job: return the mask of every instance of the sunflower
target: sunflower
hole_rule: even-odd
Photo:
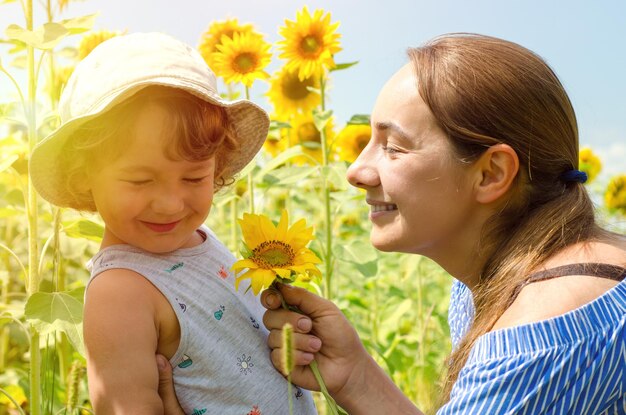
[[[320,85],[319,78],[311,76],[300,80],[296,72],[284,67],[273,75],[270,81],[270,87],[267,95],[278,116],[286,116],[298,112],[305,112],[311,110],[320,104],[321,98],[319,94],[308,88],[320,89]]]
[[[291,145],[301,145],[305,154],[310,157],[297,157],[293,159],[296,164],[312,164],[311,158],[315,159],[318,163],[322,162],[321,134],[315,125],[312,113],[296,114],[291,122],[292,128],[288,130]],[[332,117],[325,126],[326,139],[329,147],[331,147],[335,136]],[[329,155],[329,160],[333,158]]]
[[[286,136],[287,132],[282,132],[278,134],[269,135],[263,145],[264,150],[269,154],[272,158],[276,156],[286,149],[287,145],[286,144],[287,140]]]
[[[587,174],[588,178],[588,183],[594,180],[602,169],[602,165],[601,161],[597,155],[589,148],[585,147],[580,150],[579,157],[579,169]]]
[[[311,76],[320,77],[323,73],[325,68],[331,68],[335,66],[333,55],[342,50],[339,42],[340,34],[334,33],[340,22],[330,23],[330,13],[325,14],[323,10],[317,8],[312,17],[306,6],[297,13],[296,21],[285,20],[285,25],[279,29],[279,34],[285,38],[277,43],[283,52],[280,57],[288,60],[286,67],[291,70],[297,70],[299,79],[303,80]]]
[[[47,82],[45,86],[45,92],[56,102],[58,102],[62,91],[74,69],[73,64],[68,66],[64,66],[56,67],[54,73],[54,77],[48,77]]]
[[[365,147],[369,141],[372,133],[370,125],[363,125],[349,124],[337,135],[337,141],[338,151],[340,159],[344,160],[350,163],[354,162]]]
[[[212,22],[206,32],[202,33],[199,48],[198,49],[208,65],[213,69],[214,65],[213,54],[218,51],[217,46],[218,45],[222,44],[222,37],[225,36],[228,38],[232,39],[235,33],[253,33],[254,28],[253,28],[252,24],[240,24],[236,18]]]
[[[59,12],[63,12],[64,9],[68,6],[69,0],[58,0],[58,2]]]
[[[97,46],[101,43],[109,39],[120,35],[122,33],[116,32],[112,32],[105,30],[95,32],[91,32],[83,36],[79,44],[78,49],[78,56],[79,60],[83,59]]]
[[[263,70],[269,63],[271,58],[270,45],[257,35],[249,33],[235,33],[232,39],[224,35],[221,44],[216,46],[218,51],[213,54],[214,69],[217,74],[223,77],[226,83],[234,83],[239,82],[243,83],[246,87],[250,87],[256,79],[264,79],[270,76]]]
[[[251,288],[256,296],[264,288],[268,287],[278,278],[285,282],[291,282],[294,275],[307,274],[322,275],[315,265],[322,262],[306,245],[313,239],[313,227],[307,227],[304,218],[298,221],[289,228],[287,211],[283,210],[277,227],[267,216],[244,213],[243,219],[239,220],[245,245],[249,253],[246,259],[239,260],[231,268],[236,275],[235,288],[238,289],[239,283],[245,279],[251,279]],[[239,275],[243,269],[248,269],[243,274]]]
[[[619,175],[611,179],[607,187],[604,197],[605,203],[609,210],[616,210],[626,216],[626,175]]]

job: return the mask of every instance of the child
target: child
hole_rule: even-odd
[[[98,212],[106,224],[100,252],[90,261],[91,277],[86,292],[84,327],[91,401],[97,414],[154,414],[164,412],[157,390],[158,376],[155,354],[165,355],[173,366],[176,392],[186,414],[288,414],[287,382],[272,366],[266,340],[268,333],[262,324],[262,309],[253,295],[235,291],[230,268],[235,259],[203,223],[209,214],[214,191],[228,183],[253,158],[266,138],[269,122],[266,112],[247,100],[229,102],[219,98],[213,73],[194,49],[168,36],[156,33],[135,34],[113,38],[96,47],[75,69],[60,99],[62,125],[36,147],[31,158],[32,182],[43,197],[58,206]],[[293,401],[295,414],[315,414],[311,395],[296,388]]]

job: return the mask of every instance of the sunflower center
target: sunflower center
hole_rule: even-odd
[[[298,139],[300,143],[321,143],[321,136],[314,123],[312,122],[307,122],[299,126],[297,133]]]
[[[321,50],[322,43],[318,37],[314,35],[307,35],[302,39],[301,44],[301,48],[305,55],[314,56]]]
[[[237,56],[234,60],[234,65],[238,73],[247,73],[253,70],[256,64],[256,60],[255,56],[251,53],[245,52],[247,53],[242,53]]]
[[[280,267],[293,265],[295,254],[291,246],[288,244],[281,241],[271,240],[269,241],[265,241],[260,244],[254,249],[250,258],[260,267],[266,269],[270,269],[276,267]]]
[[[370,139],[370,135],[364,134],[360,134],[362,135],[357,136],[355,140],[355,144],[356,150],[358,151],[359,155],[367,145]]]
[[[292,100],[300,100],[306,98],[311,92],[306,88],[314,86],[314,82],[312,77],[307,78],[303,81],[300,81],[296,73],[291,74],[286,74],[281,84],[281,90],[283,95]]]

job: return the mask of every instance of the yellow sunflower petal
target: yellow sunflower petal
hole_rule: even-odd
[[[244,213],[243,218],[238,220],[242,231],[242,235],[247,246],[251,251],[255,248],[266,239],[262,231],[261,226],[260,219],[258,215]]]
[[[370,125],[347,125],[338,135],[336,140],[339,151],[339,158],[350,163],[354,162],[359,155],[369,142],[372,133]]]
[[[275,279],[277,275],[271,270],[259,270],[258,274],[251,280],[251,286],[253,291],[255,295],[258,295],[261,290],[270,286]]]
[[[318,77],[310,76],[300,80],[297,70],[289,69],[284,65],[280,71],[275,72],[270,80],[270,85],[267,96],[274,108],[278,118],[287,119],[294,113],[304,113],[310,111],[320,104],[321,100],[320,94],[312,90],[320,88],[320,81]]]
[[[259,219],[259,223],[261,232],[265,241],[269,241],[275,239],[276,231],[276,227],[268,217],[263,215],[258,215]]]
[[[281,217],[279,221],[278,225],[276,229],[275,240],[282,241],[286,243],[290,243],[287,239],[290,231],[289,226],[287,209],[283,209],[281,213]]]
[[[303,250],[299,252],[294,261],[294,264],[299,264],[310,263],[314,264],[321,263],[321,259],[312,251],[308,249],[303,249]]]
[[[243,260],[239,260],[232,265],[231,270],[237,274],[238,273],[242,270],[247,268],[250,269],[254,269],[258,268],[258,265],[253,261],[249,259],[241,259]]]
[[[305,219],[299,219],[296,223],[292,225],[286,237],[285,242],[286,242],[293,246],[295,250],[299,250],[305,247],[313,238],[313,227],[306,227],[306,223]]]
[[[278,268],[274,268],[273,271],[279,276],[284,279],[289,279],[291,275],[291,270],[289,269]]]
[[[234,33],[232,38],[225,35],[222,36],[221,43],[216,46],[217,50],[212,56],[213,64],[213,68],[217,75],[222,76],[226,83],[233,83],[240,82],[249,88],[255,80],[268,78],[270,76],[263,70],[269,63],[271,58],[270,45],[259,36],[251,33]]]
[[[587,183],[592,182],[597,176],[602,169],[602,164],[600,158],[589,147],[585,147],[580,150],[579,155],[579,169],[587,174],[588,178]]]
[[[240,24],[236,18],[222,21],[215,21],[211,23],[207,30],[202,34],[198,50],[209,66],[213,69],[215,65],[213,61],[213,53],[217,52],[217,46],[221,44],[221,40],[224,35],[231,39],[234,35],[234,33],[254,33],[252,23]]]
[[[102,30],[100,31],[93,31],[89,32],[83,36],[78,46],[78,56],[79,60],[83,59],[97,46],[101,43],[107,40],[120,35],[122,33],[108,31],[106,30]]]
[[[339,42],[340,35],[335,32],[339,23],[330,24],[330,14],[319,9],[311,16],[306,6],[296,13],[296,21],[285,20],[285,25],[279,29],[279,34],[285,38],[278,42],[282,52],[279,57],[289,61],[286,65],[290,70],[297,71],[300,81],[312,76],[319,77],[323,74],[325,69],[334,67],[333,55],[341,50]]]

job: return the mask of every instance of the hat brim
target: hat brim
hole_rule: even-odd
[[[228,174],[234,176],[250,162],[259,151],[267,137],[270,122],[267,113],[260,107],[248,100],[225,101],[201,85],[184,80],[166,77],[146,79],[138,82],[119,91],[113,91],[101,100],[89,111],[81,116],[69,120],[37,144],[30,157],[29,170],[33,184],[42,197],[55,205],[62,207],[72,207],[73,200],[67,187],[59,157],[68,138],[85,123],[98,117],[147,86],[160,85],[184,90],[207,102],[224,108],[228,114],[229,122],[234,126],[235,138],[239,145],[237,150],[225,154],[225,166],[228,166]]]

